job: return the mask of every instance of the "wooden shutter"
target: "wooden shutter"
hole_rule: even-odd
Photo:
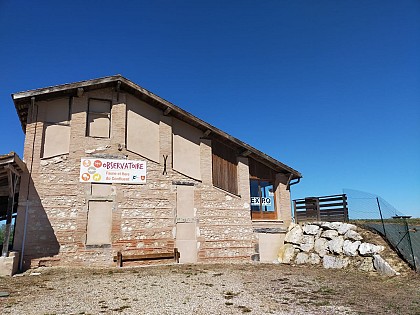
[[[212,141],[212,165],[213,185],[234,194],[238,194],[237,167],[237,158],[236,151],[225,145],[221,143],[216,141]]]

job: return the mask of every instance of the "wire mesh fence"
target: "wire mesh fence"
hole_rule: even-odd
[[[344,189],[343,192],[347,195],[349,220],[357,220],[368,228],[375,230],[382,235],[407,262],[415,271],[420,272],[420,225],[413,224],[408,220],[410,217],[403,214],[385,200],[379,196],[371,193],[350,189]]]

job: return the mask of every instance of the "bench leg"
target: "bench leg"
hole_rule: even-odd
[[[118,252],[117,255],[117,266],[119,267],[123,267],[122,253],[120,252]]]

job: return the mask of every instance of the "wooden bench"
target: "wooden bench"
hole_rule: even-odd
[[[156,253],[146,254],[137,254],[133,255],[127,254],[123,254],[121,251],[117,252],[117,256],[114,256],[114,263],[116,260],[118,268],[119,267],[123,267],[123,262],[130,261],[136,261],[155,260],[168,259],[172,259],[177,263],[179,263],[180,255],[180,253],[176,247],[173,252]]]

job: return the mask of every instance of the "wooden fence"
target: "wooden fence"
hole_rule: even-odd
[[[347,196],[343,194],[341,195],[336,195],[316,197],[311,197],[293,200],[294,211],[294,215],[296,223],[306,222],[321,221],[334,222],[332,221],[348,222],[348,211]]]

